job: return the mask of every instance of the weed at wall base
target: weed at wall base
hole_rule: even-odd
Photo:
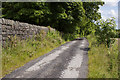
[[[32,38],[29,38],[25,40],[21,40],[15,36],[16,37],[12,37],[10,38],[12,39],[5,43],[7,44],[2,50],[2,66],[3,70],[2,68],[3,73],[2,73],[3,75],[1,76],[4,76],[17,68],[21,67],[22,66],[26,63],[34,59],[39,57],[40,56],[45,55],[43,54],[47,53],[55,48],[59,46],[65,42],[61,37],[58,32],[50,32],[48,33],[42,32],[36,36],[35,37],[31,39]]]

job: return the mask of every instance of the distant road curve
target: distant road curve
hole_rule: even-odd
[[[11,78],[22,78],[20,79],[25,78],[87,78],[88,72],[88,53],[87,55],[88,50],[88,46],[89,44],[86,38],[82,38],[84,39],[77,39],[66,43],[59,47],[44,55],[34,60],[33,60],[26,64],[24,66],[17,69],[11,73],[5,76],[2,80],[9,80]]]

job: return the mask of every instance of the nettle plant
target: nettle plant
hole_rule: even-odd
[[[115,38],[114,40],[116,33],[116,29],[115,31],[116,24],[114,19],[116,18],[113,17],[111,18],[110,18],[106,20],[105,21],[101,19],[102,20],[97,21],[97,25],[96,32],[95,32],[98,43],[101,43],[99,44],[103,43],[104,44],[109,48],[111,44],[113,44],[115,42]]]

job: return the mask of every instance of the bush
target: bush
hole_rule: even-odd
[[[116,35],[116,30],[115,29],[116,25],[114,19],[114,18],[110,19],[105,20],[107,21],[102,20],[98,21],[97,24],[98,25],[96,29],[96,32],[95,32],[98,43],[102,44],[100,43],[102,43],[106,45],[107,47],[111,47],[109,46],[115,42],[115,40],[114,39]]]

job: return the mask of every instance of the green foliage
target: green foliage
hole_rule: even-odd
[[[116,34],[116,30],[115,29],[116,25],[114,19],[115,18],[110,18],[112,19],[108,19],[105,21],[101,20],[97,22],[96,34],[97,40],[99,43],[103,43],[109,47],[110,47],[110,45],[114,43],[115,40],[112,38],[115,38]]]
[[[11,2],[4,2],[2,6],[3,6],[3,17],[6,18],[20,21],[30,23],[32,24],[43,25],[43,24],[46,25],[45,23],[47,23],[49,17],[48,17],[50,13],[48,9],[47,4],[45,3],[39,2],[41,3],[33,2],[29,2],[25,3],[21,2],[13,2],[15,3]]]
[[[17,37],[13,37],[8,40],[11,40],[7,43],[5,48],[3,48],[3,72],[4,70],[3,75],[4,75],[17,68],[23,65],[29,61],[38,57],[48,52],[66,41],[69,41],[75,39],[79,37],[87,37],[88,40],[90,45],[89,58],[89,78],[114,78],[118,77],[117,72],[118,67],[117,64],[117,51],[118,53],[117,47],[117,43],[114,43],[115,39],[114,38],[116,34],[117,36],[115,29],[115,22],[113,18],[111,19],[107,19],[106,21],[100,20],[101,18],[101,13],[98,12],[99,6],[105,4],[102,2],[66,2],[62,3],[62,2],[57,3],[57,2],[52,3],[52,2],[47,3],[43,2],[30,2],[25,3],[21,2],[13,2],[15,3],[9,2],[3,2],[3,6],[2,4],[3,10],[3,17],[6,18],[20,21],[43,26],[48,26],[49,31],[47,34],[43,31],[40,31],[40,34],[31,39],[23,40],[18,39]],[[60,31],[61,32],[53,32],[50,30],[50,26]],[[90,34],[91,34],[92,32],[92,36],[86,36]],[[110,47],[111,43],[113,46]],[[108,46],[106,48],[105,44],[106,45]]]
[[[86,2],[88,3],[82,2],[53,2],[55,3],[51,2],[47,3],[43,2],[29,2],[25,3],[21,2],[13,2],[15,3],[9,2],[3,2],[3,6],[2,4],[3,9],[2,14],[3,12],[3,17],[6,18],[16,20],[23,22],[45,26],[50,26],[61,32],[65,33],[66,34],[82,34],[86,35],[90,34],[92,30],[93,30],[95,26],[94,25],[94,21],[96,21],[100,19],[102,14],[98,13],[99,5],[103,5],[103,2]]]
[[[120,36],[120,29],[116,30],[116,38],[119,38]]]
[[[52,12],[51,17],[51,26],[62,32],[67,33],[74,33],[79,22],[80,24],[83,19],[85,15],[84,16],[85,11],[82,6],[82,2],[77,3],[79,2],[70,3],[64,2],[66,3],[49,3],[49,7],[51,12]]]
[[[83,2],[83,6],[85,10],[85,14],[87,17],[87,19],[88,17],[91,22],[93,21],[96,21],[100,19],[101,19],[101,13],[98,12],[99,8],[99,5],[103,6],[104,2]]]

